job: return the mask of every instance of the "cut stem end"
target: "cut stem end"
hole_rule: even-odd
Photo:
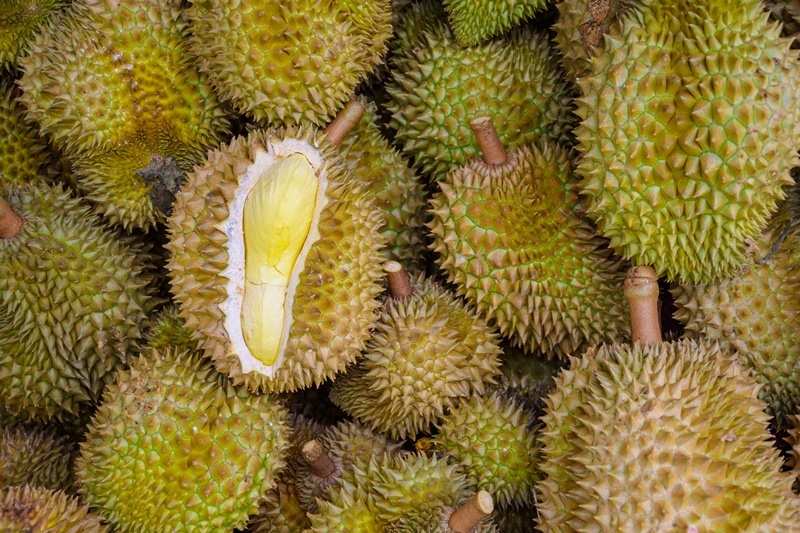
[[[365,112],[365,108],[358,100],[351,99],[337,115],[335,119],[329,124],[325,130],[326,140],[334,146],[338,146],[347,135],[361,119]]]
[[[658,278],[654,269],[648,266],[632,266],[628,272],[624,285],[624,293],[629,305],[630,311],[632,343],[655,344],[662,342],[658,305],[659,288],[658,283]]]
[[[4,198],[0,197],[0,238],[5,239],[9,239],[17,235],[23,226],[23,220],[9,205]]]
[[[489,165],[500,165],[506,162],[507,155],[494,126],[491,117],[479,117],[470,122],[470,127],[475,135],[485,163]]]
[[[304,444],[301,450],[302,457],[307,461],[315,475],[321,478],[326,478],[334,474],[336,468],[334,463],[326,453],[317,440],[311,440]]]
[[[456,510],[449,518],[448,525],[453,533],[467,533],[480,523],[482,519],[492,513],[494,508],[492,496],[488,492],[481,490],[476,494],[459,509]]]
[[[412,294],[413,290],[407,274],[400,263],[393,261],[388,261],[385,265],[385,270],[387,274],[387,279],[390,293],[393,298],[398,299],[405,298]]]

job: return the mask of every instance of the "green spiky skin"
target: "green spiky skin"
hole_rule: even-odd
[[[585,218],[583,204],[578,196],[579,183],[573,176],[567,151],[557,145],[543,144],[541,151],[532,144],[507,153],[507,161],[501,165],[488,165],[481,160],[475,160],[448,175],[431,201],[433,249],[440,257],[439,264],[464,297],[516,344],[532,352],[541,352],[550,357],[565,357],[602,342],[624,341],[630,334],[622,293],[626,266],[605,247],[605,241],[594,234],[594,229]]]
[[[333,0],[322,3],[312,0],[299,0],[288,3],[269,0],[208,0],[195,3],[186,13],[193,22],[192,50],[202,61],[201,69],[208,74],[221,98],[231,102],[238,111],[275,125],[310,123],[321,126],[329,122],[352,94],[360,79],[372,71],[381,61],[391,34],[391,5],[389,0]]]
[[[559,19],[553,26],[555,33],[555,42],[561,54],[561,63],[571,80],[579,79],[592,73],[592,57],[603,53],[603,36],[613,31],[618,31],[623,18],[636,9],[638,5],[649,2],[651,0],[563,0],[558,3]]]
[[[425,22],[415,35],[412,30],[406,37],[413,47],[396,55],[392,78],[385,86],[391,96],[386,108],[393,113],[389,126],[397,131],[396,138],[405,155],[413,158],[418,168],[435,179],[441,179],[449,171],[478,156],[480,152],[469,124],[474,118],[490,116],[503,144],[508,150],[535,141],[566,141],[573,124],[571,89],[566,82],[544,34],[527,32],[523,39],[510,38],[467,48],[459,47],[446,25],[436,24],[436,31],[425,31],[425,27],[435,23]]]
[[[532,17],[538,12],[545,8],[549,0],[444,0],[444,5],[447,11],[450,24],[458,43],[463,46],[469,46],[478,44],[492,37],[500,34]]]
[[[151,319],[144,339],[147,345],[151,348],[165,348],[171,346],[184,348],[192,350],[197,349],[197,341],[192,338],[191,332],[186,328],[184,319],[179,316],[179,311],[176,306],[170,305],[161,311]]]
[[[33,426],[0,427],[0,487],[18,486],[27,485],[55,490],[68,490],[74,483],[71,468],[74,445],[65,437],[48,428]]]
[[[261,505],[258,512],[251,520],[248,525],[248,530],[254,533],[297,533],[311,527],[311,523],[299,500],[295,484],[278,481],[276,488],[268,491],[265,500]]]
[[[399,261],[408,269],[418,270],[425,247],[423,222],[425,201],[425,193],[418,177],[408,164],[390,145],[380,132],[376,105],[360,98],[366,109],[365,114],[338,147],[346,165],[356,177],[365,183],[369,191],[373,195],[385,218],[381,232],[387,240],[386,255],[388,259]]]
[[[120,532],[170,532],[186,528],[201,531],[227,531],[245,526],[248,515],[255,513],[266,492],[275,486],[277,472],[283,467],[290,434],[286,421],[288,411],[271,395],[255,395],[242,388],[234,388],[226,378],[212,369],[208,361],[189,352],[169,349],[150,352],[134,361],[130,369],[118,373],[116,383],[109,387],[93,420],[76,464],[82,494],[88,504],[116,523]]]
[[[779,37],[780,26],[769,22],[758,1],[682,0],[658,2],[626,19],[620,33],[606,38],[606,51],[593,65],[594,74],[579,81],[585,96],[577,101],[582,124],[576,131],[583,157],[578,167],[591,216],[617,253],[639,265],[651,265],[659,275],[682,282],[703,283],[730,276],[745,259],[745,243],[758,236],[784,194],[781,187],[790,183],[789,169],[797,163],[796,144],[800,123],[800,70],[797,51],[790,50],[791,40]],[[664,20],[676,21],[665,26]]]
[[[556,359],[548,359],[528,354],[520,350],[504,346],[503,351],[501,373],[498,383],[493,389],[522,406],[530,415],[535,424],[544,412],[544,400],[552,391],[555,387],[555,378],[560,371],[562,362]]]
[[[381,248],[385,242],[378,232],[381,222],[380,214],[315,129],[291,127],[287,129],[258,131],[245,138],[236,138],[229,144],[209,153],[208,159],[192,173],[176,199],[174,211],[168,222],[170,241],[166,247],[172,254],[167,266],[170,271],[173,294],[179,303],[181,314],[208,356],[214,360],[216,368],[227,375],[237,384],[244,384],[253,390],[285,392],[320,384],[353,362],[364,347],[377,316],[383,274]],[[251,165],[256,154],[273,141],[295,139],[319,147],[328,166],[327,203],[320,214],[317,228],[320,235],[306,256],[292,309],[294,318],[286,347],[285,364],[271,379],[257,372],[243,374],[238,356],[231,352],[229,336],[222,325],[224,313],[219,306],[228,298],[221,273],[228,264],[227,238],[216,226],[229,217],[229,207],[241,178],[241,169]]]
[[[8,411],[48,419],[55,417],[64,418],[79,414],[82,406],[99,400],[103,387],[113,379],[113,372],[138,350],[141,326],[152,303],[136,255],[94,217],[85,206],[60,188],[26,186],[22,188],[0,188],[0,194],[25,222],[17,235],[0,242],[0,401]]]
[[[390,57],[394,58],[399,55],[412,56],[414,48],[424,43],[424,33],[441,34],[451,32],[447,23],[447,15],[441,0],[416,0],[404,10],[396,25],[394,38],[389,43],[391,53]]]
[[[398,518],[388,531],[391,533],[452,533],[453,529],[449,526],[449,521],[456,508],[452,507],[441,506],[436,508],[426,510],[422,512],[415,512],[411,516]],[[498,530],[490,517],[486,517],[478,524],[469,530],[469,533],[497,533]]]
[[[330,399],[337,405],[372,428],[398,439],[413,437],[422,431],[428,431],[459,399],[468,397],[474,392],[482,394],[493,381],[499,370],[499,353],[498,338],[485,321],[462,302],[430,280],[414,277],[411,282],[415,292],[402,300],[388,299],[361,363],[334,382]]]
[[[39,139],[37,129],[24,119],[25,110],[16,102],[17,95],[11,86],[0,80],[0,137],[3,141],[0,145],[0,185],[23,185],[27,183],[39,183],[43,181],[40,173],[47,160],[47,145]]]
[[[692,525],[699,531],[797,531],[799,501],[791,493],[792,475],[781,472],[782,459],[771,443],[765,404],[757,398],[758,386],[737,361],[716,344],[682,341],[647,346],[607,345],[591,350],[581,359],[571,358],[571,368],[563,371],[557,381],[557,390],[547,399],[548,413],[542,418],[546,425],[539,437],[543,445],[544,460],[540,466],[547,478],[537,486],[543,495],[539,501],[541,531],[602,531],[691,530]]]
[[[19,56],[27,43],[44,23],[48,19],[69,3],[69,0],[4,0],[3,9],[0,13],[0,70],[15,68]]]
[[[19,83],[25,93],[21,100],[28,108],[28,115],[73,162],[79,189],[109,221],[127,228],[149,228],[166,217],[153,204],[149,195],[151,187],[137,172],[149,167],[152,156],[173,157],[184,172],[199,162],[207,150],[217,145],[228,124],[209,84],[196,70],[185,39],[187,23],[182,17],[178,0],[77,0],[65,14],[42,31],[31,43],[31,53],[19,62],[24,74]]]
[[[0,489],[0,531],[11,533],[106,533],[110,530],[98,516],[88,513],[88,507],[81,505],[78,499],[63,492],[25,486],[26,487],[10,487]]]
[[[460,464],[473,485],[489,492],[498,506],[512,505],[521,506],[534,504],[534,484],[540,478],[538,469],[539,447],[535,439],[534,421],[531,414],[511,400],[498,393],[483,396],[475,396],[460,404],[449,413],[439,425],[439,431],[435,439],[437,449],[448,454]]]

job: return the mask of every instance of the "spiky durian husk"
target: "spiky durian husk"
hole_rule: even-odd
[[[429,223],[434,241],[432,247],[440,256],[439,264],[459,290],[482,314],[496,323],[502,333],[527,350],[542,352],[549,357],[565,357],[602,342],[624,341],[630,333],[622,296],[625,265],[608,250],[585,218],[583,205],[578,196],[578,183],[572,175],[568,153],[557,145],[543,144],[541,150],[532,144],[507,153],[507,162],[501,165],[488,165],[481,160],[475,160],[451,173],[441,183],[441,190],[431,201],[433,221]]]
[[[491,516],[494,524],[496,525],[498,533],[528,533],[537,529],[536,526],[539,516],[536,507],[532,505],[520,508],[510,507],[496,507]]]
[[[59,187],[27,186],[22,188],[0,187],[0,194],[26,223],[15,237],[0,240],[0,401],[13,414],[25,412],[32,416],[48,419],[54,417],[63,418],[79,414],[81,406],[98,400],[104,386],[112,380],[113,372],[137,350],[141,325],[150,309],[151,301],[135,254],[93,216],[86,207]]]
[[[40,173],[47,160],[47,145],[38,136],[37,129],[24,119],[25,111],[17,102],[17,96],[13,87],[0,79],[0,140],[0,185],[23,185],[27,183],[39,183],[43,181]]]
[[[758,237],[783,195],[782,186],[790,183],[789,170],[797,161],[795,141],[800,133],[800,69],[797,51],[790,50],[791,40],[779,37],[780,25],[769,23],[757,0],[724,1],[720,0],[659,1],[625,19],[621,31],[606,38],[606,51],[593,65],[594,74],[579,81],[585,95],[577,101],[583,122],[576,132],[583,157],[578,167],[590,216],[597,221],[599,231],[611,240],[610,246],[637,265],[652,265],[658,274],[680,282],[703,283],[730,276],[745,259],[746,240]]]
[[[47,20],[65,6],[71,0],[4,0],[3,8],[0,12],[0,70],[11,68],[15,68],[19,56],[24,50],[27,43]]]
[[[11,533],[107,533],[109,529],[98,516],[91,515],[88,511],[88,507],[81,505],[77,497],[70,496],[63,492],[25,486],[23,487],[10,487],[0,489],[0,530]]]
[[[228,124],[206,78],[196,71],[185,40],[187,23],[181,15],[178,0],[77,0],[65,14],[49,24],[30,44],[31,53],[19,62],[24,74],[19,83],[24,92],[21,100],[28,108],[28,115],[74,163],[77,183],[82,194],[96,204],[96,211],[105,214],[109,221],[131,228],[147,228],[164,219],[163,213],[154,207],[150,197],[151,186],[136,172],[148,168],[154,155],[173,158],[184,172],[200,161],[205,151],[217,144]]]
[[[253,390],[290,391],[319,384],[341,371],[360,354],[376,320],[383,259],[380,251],[384,241],[378,230],[381,223],[380,214],[318,132],[313,129],[292,127],[287,129],[256,131],[246,138],[237,138],[220,149],[210,152],[205,163],[193,172],[177,197],[173,213],[168,222],[171,241],[165,246],[172,254],[169,266],[173,293],[180,305],[181,315],[217,368],[238,384],[244,383]],[[226,282],[222,275],[228,263],[227,236],[218,226],[230,217],[230,204],[244,172],[259,152],[267,150],[269,145],[289,139],[318,149],[328,178],[327,203],[318,218],[319,238],[311,247],[306,257],[292,308],[293,318],[282,366],[272,379],[257,372],[244,374],[238,355],[233,353],[229,334],[223,326],[224,314],[220,306],[227,300]]]
[[[783,23],[783,36],[794,39],[793,48],[798,46],[797,40],[800,35],[800,1],[796,0],[763,0],[764,8],[768,10],[770,14],[770,19]]]
[[[376,105],[360,98],[366,109],[365,114],[339,146],[344,162],[357,178],[365,183],[370,194],[374,195],[386,221],[380,230],[387,240],[386,254],[389,259],[400,261],[409,269],[420,269],[421,257],[425,250],[424,235],[424,216],[425,194],[418,177],[408,164],[389,144],[379,131]]]
[[[416,277],[411,280],[414,292],[404,299],[387,301],[372,338],[369,342],[362,361],[335,382],[331,391],[331,400],[347,412],[371,427],[398,439],[413,437],[420,431],[428,431],[459,399],[468,397],[474,392],[482,395],[499,371],[499,353],[498,338],[486,322],[462,302],[430,280]]]
[[[535,141],[566,141],[574,122],[571,90],[566,82],[544,34],[528,32],[522,46],[518,39],[511,38],[466,48],[458,46],[447,25],[422,22],[416,33],[413,29],[405,36],[412,48],[397,54],[391,80],[386,85],[391,97],[386,107],[393,113],[389,126],[397,131],[396,138],[404,153],[413,158],[418,167],[436,179],[441,179],[450,170],[479,155],[479,149],[469,126],[471,120],[484,116],[491,117],[503,145],[510,149]],[[436,30],[425,31],[432,24]]]
[[[254,533],[297,533],[311,527],[311,522],[300,503],[294,483],[279,480],[276,487],[268,492],[257,513],[248,524],[248,530]]]
[[[442,506],[431,509],[427,509],[420,512],[411,512],[408,517],[402,516],[397,519],[390,527],[385,530],[388,533],[453,533],[453,529],[449,526],[449,520],[456,508],[448,506]],[[489,517],[483,519],[480,523],[469,530],[469,533],[497,533],[498,529]]]
[[[423,38],[424,34],[429,33],[438,34],[450,32],[447,23],[447,14],[441,0],[417,0],[405,9],[395,29],[395,35],[389,44],[391,52],[390,58],[400,55],[412,55],[414,48],[425,42]]]
[[[179,316],[179,311],[176,306],[170,305],[162,310],[150,320],[144,340],[148,347],[153,348],[165,348],[170,346],[186,348],[193,350],[197,348],[197,341],[192,338],[192,334],[186,327],[185,320]]]
[[[201,530],[227,530],[244,527],[248,516],[254,513],[267,491],[275,486],[277,473],[284,466],[290,431],[286,424],[287,410],[273,395],[254,395],[243,388],[236,388],[222,375],[213,370],[208,361],[193,353],[174,349],[152,350],[134,361],[130,369],[118,373],[116,383],[107,389],[100,407],[91,424],[76,465],[82,495],[88,503],[117,524],[120,532],[168,532],[188,526]]]
[[[559,372],[562,362],[556,359],[550,359],[525,353],[526,352],[505,346],[503,348],[501,375],[497,384],[493,389],[508,398],[520,404],[531,416],[535,423],[544,412],[544,400],[555,387],[555,378]]]
[[[444,5],[448,13],[449,22],[458,43],[463,46],[475,45],[492,37],[498,35],[532,17],[536,13],[543,10],[549,0],[444,0]]]
[[[440,424],[435,440],[437,449],[450,455],[454,461],[460,464],[473,485],[489,492],[498,506],[522,506],[534,503],[534,484],[540,477],[538,469],[539,446],[535,438],[536,429],[532,415],[512,400],[496,392],[485,396],[475,395],[467,401],[462,402],[449,413]]]
[[[202,61],[201,69],[208,74],[221,98],[232,102],[237,110],[274,125],[308,123],[321,126],[328,122],[351,95],[359,81],[379,64],[391,34],[391,5],[389,0],[333,0],[322,3],[315,0],[298,0],[290,3],[267,0],[210,0],[196,3],[186,12],[192,23],[192,50]]]
[[[74,483],[71,467],[75,447],[66,437],[57,433],[51,428],[32,426],[0,427],[0,487],[20,486],[27,485],[56,490],[68,490]]]
[[[543,518],[539,526],[544,531],[638,531],[667,529],[685,531],[694,527],[699,531],[795,531],[798,527],[798,500],[791,493],[792,476],[781,472],[782,461],[777,450],[772,447],[765,404],[757,398],[759,386],[733,357],[716,344],[684,341],[646,346],[606,345],[589,351],[582,359],[571,358],[571,368],[560,373],[555,392],[548,398],[544,429],[540,435],[545,459],[540,466],[547,477],[537,486],[543,494],[538,506]]]

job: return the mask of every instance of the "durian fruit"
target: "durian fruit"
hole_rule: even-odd
[[[42,173],[42,168],[47,162],[47,145],[39,138],[37,128],[26,121],[24,109],[18,104],[16,90],[9,84],[0,78],[0,139],[4,139],[0,145],[0,185],[22,185],[28,183],[39,183],[43,182]]]
[[[65,418],[80,414],[82,407],[99,400],[103,387],[112,380],[113,372],[138,350],[141,327],[151,306],[151,298],[137,256],[112,232],[103,227],[85,206],[61,188],[27,186],[0,188],[0,196],[8,202],[0,202],[0,212],[18,220],[10,233],[0,232],[0,404],[12,413],[44,418]]]
[[[109,530],[100,517],[90,514],[87,506],[82,505],[78,499],[63,492],[27,486],[0,488],[0,531],[12,533],[107,533]]]
[[[797,51],[790,50],[791,41],[780,36],[780,25],[768,22],[759,0],[667,0],[653,1],[649,7],[626,18],[620,31],[606,38],[606,52],[593,63],[593,74],[579,81],[585,97],[578,100],[578,113],[584,121],[576,131],[582,156],[578,169],[589,213],[616,252],[638,265],[652,265],[659,275],[680,282],[703,283],[730,276],[746,258],[746,241],[757,238],[784,195],[782,186],[790,183],[789,169],[797,163],[796,142],[800,129],[800,68]]]
[[[12,426],[0,427],[0,487],[20,486],[25,485],[56,490],[69,490],[74,484],[71,467],[75,448],[68,438],[49,428],[31,425]]]
[[[800,415],[795,415],[790,418],[791,426],[788,432],[787,444],[791,446],[791,450],[789,453],[788,467],[791,468],[791,472],[795,477],[793,488],[796,494],[800,481]]]
[[[192,350],[197,349],[197,341],[192,338],[192,334],[186,327],[185,320],[179,316],[179,311],[177,307],[173,305],[169,305],[163,309],[156,315],[150,319],[144,338],[144,342],[151,348],[164,348],[172,346],[186,348]]]
[[[69,3],[69,0],[4,0],[3,8],[0,12],[0,70],[15,68],[19,56],[23,51],[27,43],[48,19]]]
[[[499,354],[498,337],[487,323],[461,301],[429,279],[415,276],[399,289],[390,281],[394,298],[387,300],[373,335],[359,364],[335,381],[331,391],[331,401],[367,425],[396,439],[405,439],[430,430],[460,399],[468,397],[474,392],[482,395],[492,383],[499,370]],[[399,264],[391,262],[386,265],[396,277],[404,275]]]
[[[303,123],[326,124],[351,96],[358,82],[380,63],[391,33],[391,0],[330,0],[321,3],[315,0],[294,0],[290,2],[275,2],[271,0],[207,0],[194,3],[186,14],[192,22],[192,51],[201,59],[201,70],[208,75],[222,99],[230,101],[237,110],[274,125],[289,125]]]
[[[479,154],[468,125],[471,120],[483,116],[492,117],[503,144],[510,149],[535,141],[567,141],[574,121],[571,91],[544,34],[529,32],[505,39],[465,48],[458,45],[446,24],[425,18],[412,28],[404,30],[403,49],[395,55],[392,76],[386,87],[391,97],[385,106],[393,114],[389,126],[397,132],[396,139],[404,154],[414,159],[416,166],[436,180],[443,178],[447,172],[465,163]],[[418,21],[420,17],[412,16],[410,21]]]
[[[28,114],[73,163],[79,190],[112,223],[146,230],[164,219],[184,172],[200,161],[207,150],[216,145],[228,127],[223,111],[205,78],[197,72],[186,41],[186,22],[181,13],[179,0],[76,0],[64,14],[50,23],[30,44],[30,53],[19,62],[24,75],[19,82]]]
[[[178,196],[169,225],[171,258],[167,266],[171,275],[172,289],[187,325],[217,368],[238,384],[244,383],[253,390],[289,391],[320,384],[352,362],[363,348],[375,320],[382,273],[380,214],[320,135],[314,129],[292,128],[278,130],[258,131],[209,153],[207,161],[193,172]]]
[[[465,46],[476,45],[513,27],[522,23],[546,7],[548,0],[444,0],[444,6],[448,13],[449,21],[458,44]]]
[[[248,515],[255,513],[266,492],[275,486],[277,472],[284,467],[290,434],[285,407],[274,396],[253,394],[242,388],[236,388],[222,375],[214,371],[208,361],[193,353],[171,348],[152,351],[134,361],[130,369],[118,372],[116,383],[106,390],[101,406],[93,420],[76,464],[81,494],[89,505],[116,523],[118,531],[172,532],[181,529],[227,531],[245,526]]]
[[[399,517],[391,526],[391,533],[497,533],[499,529],[489,520],[483,520],[491,514],[494,507],[493,499],[488,492],[481,490],[460,507],[441,506],[404,516]]]
[[[793,47],[796,48],[800,46],[798,42],[798,37],[800,37],[800,1],[796,0],[763,0],[764,8],[768,10],[771,19],[782,23],[783,27],[782,35],[789,38],[793,39]]]
[[[431,199],[433,249],[440,257],[438,263],[458,290],[484,316],[492,320],[513,343],[531,352],[540,352],[549,357],[564,357],[605,341],[620,342],[628,338],[628,326],[622,299],[624,264],[610,252],[584,216],[584,206],[578,195],[579,182],[573,176],[568,151],[555,144],[526,145],[506,154],[489,121],[482,117],[473,122],[483,147],[484,160],[474,160],[449,174],[440,184],[442,190]]]
[[[555,387],[555,378],[561,369],[562,361],[529,354],[521,350],[503,345],[503,354],[501,358],[501,373],[496,386],[492,388],[502,395],[513,400],[522,406],[532,416],[533,420],[538,420],[544,410],[544,400]]]

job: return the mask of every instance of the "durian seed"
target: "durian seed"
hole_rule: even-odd
[[[326,127],[325,132],[326,140],[334,147],[338,146],[347,135],[361,119],[365,112],[365,107],[355,99],[351,99],[337,115],[333,121]]]
[[[385,264],[384,268],[387,274],[387,280],[392,298],[399,299],[405,298],[411,295],[413,291],[407,274],[400,263],[395,261],[389,261]]]
[[[14,237],[21,230],[23,223],[22,219],[13,210],[9,205],[4,198],[0,197],[0,238],[7,239]]]
[[[320,444],[316,439],[312,439],[304,444],[301,450],[302,455],[309,465],[316,476],[323,479],[327,478],[333,475],[336,469],[336,465],[326,453]]]
[[[486,164],[491,165],[500,165],[505,163],[507,159],[507,155],[497,133],[492,121],[491,117],[486,116],[477,118],[470,122],[470,127],[475,135],[477,143]]]
[[[658,308],[658,297],[659,293],[658,278],[654,269],[648,266],[632,266],[628,272],[624,285],[624,294],[628,302],[631,320],[631,333],[632,343],[655,344],[662,342]]]
[[[448,521],[448,525],[453,533],[467,533],[477,526],[481,520],[493,512],[494,506],[492,497],[487,491],[480,490],[460,508],[453,512]]]
[[[266,365],[273,365],[277,359],[283,343],[287,314],[291,314],[291,301],[287,302],[287,290],[299,255],[308,236],[314,212],[318,188],[318,181],[313,166],[303,154],[294,154],[267,168],[247,197],[242,217],[245,243],[245,288],[242,306],[242,330],[245,341],[253,356]]]

